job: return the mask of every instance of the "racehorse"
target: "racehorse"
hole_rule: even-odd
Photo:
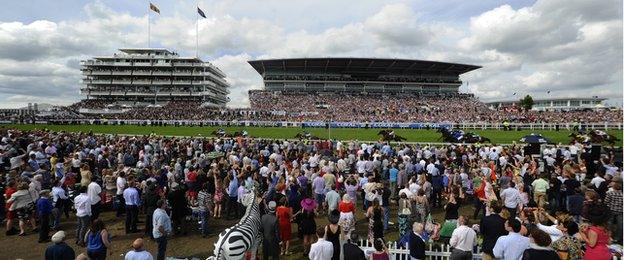
[[[216,130],[211,132],[211,135],[218,137],[225,138],[233,137],[232,135],[225,132],[225,131]]]
[[[601,130],[593,130],[589,132],[589,136],[591,137],[591,141],[594,143],[599,143],[606,142],[610,144],[610,145],[614,145],[617,142],[621,140],[618,138]]]
[[[378,133],[378,135],[382,136],[382,141],[386,141],[387,142],[391,141],[402,142],[407,140],[407,139],[401,136],[394,134],[393,135],[393,131],[388,129],[384,129],[386,130],[380,130]]]
[[[437,140],[443,140],[441,141],[453,143],[463,142],[464,136],[465,135],[464,131],[460,130],[451,130],[450,128],[442,127],[437,130],[437,132],[438,132],[442,134],[442,136]]]
[[[309,134],[311,133],[305,132],[300,132],[295,135],[295,138],[299,139],[316,140],[320,140],[320,138],[316,136]]]
[[[475,133],[469,132],[465,134],[464,141],[466,143],[483,143],[488,142],[486,143],[491,143],[491,141],[489,138],[483,137]]]
[[[590,136],[586,134],[576,133],[572,133],[568,136],[571,137],[572,137],[572,139],[571,143],[574,141],[581,143],[588,143],[591,141],[591,137]]]

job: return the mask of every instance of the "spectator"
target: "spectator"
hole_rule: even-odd
[[[263,259],[269,259],[269,255],[273,259],[279,259],[280,251],[280,233],[279,226],[277,218],[275,214],[276,207],[276,203],[274,201],[270,201],[267,206],[267,213],[262,216],[261,223],[261,231],[263,235]]]
[[[426,244],[422,236],[424,231],[422,223],[414,222],[412,230],[409,235],[409,242],[408,242],[410,254],[411,259],[425,259],[425,248]]]
[[[281,249],[281,255],[291,255],[290,248],[291,233],[292,209],[288,206],[286,198],[283,198],[280,203],[280,205],[276,210],[276,214],[278,219],[280,235],[281,245],[284,249]]]
[[[545,232],[539,229],[532,229],[530,236],[530,247],[525,250],[522,257],[523,260],[535,259],[546,260],[560,260],[559,256],[553,249],[549,247],[551,243],[550,236]]]
[[[356,244],[355,243],[359,238],[357,234],[355,233],[351,233],[350,236],[344,244],[343,247],[343,251],[344,259],[357,260],[364,260],[366,259],[364,253],[360,247]]]
[[[147,251],[144,248],[144,244],[143,239],[139,238],[135,239],[132,245],[133,250],[129,251],[125,254],[124,260],[153,260],[153,256]]]
[[[580,241],[576,236],[579,231],[578,224],[571,219],[569,219],[561,224],[564,236],[556,241],[552,242],[551,247],[556,250],[561,259],[578,260],[583,259],[582,245]]]
[[[126,234],[134,233],[138,232],[137,226],[138,218],[138,207],[140,203],[139,200],[139,195],[138,191],[135,187],[135,183],[133,179],[128,182],[128,187],[124,190],[123,195],[125,203],[126,210],[125,226],[125,230]]]
[[[611,190],[607,191],[605,199],[605,203],[608,207],[610,211],[611,215],[608,223],[613,235],[613,239],[615,243],[622,244],[622,228],[623,224],[622,219],[623,214],[622,205],[623,200],[622,193],[622,185],[621,181],[615,181],[611,182]]]
[[[50,227],[49,222],[50,224],[50,216],[52,212],[53,207],[52,202],[50,199],[50,190],[42,190],[40,193],[40,197],[37,203],[37,214],[39,222],[39,243],[44,243],[50,241],[49,233]]]
[[[508,233],[506,229],[506,221],[500,214],[502,209],[498,202],[492,202],[489,206],[494,214],[485,217],[481,220],[480,227],[480,232],[483,237],[482,251],[484,259],[487,260],[495,259],[493,249],[499,238],[500,237]]]
[[[100,219],[95,219],[91,224],[91,226],[84,239],[87,249],[87,254],[91,260],[102,260],[106,259],[107,254],[107,250],[111,248],[111,244],[110,240],[111,236],[106,228],[104,224]]]
[[[308,256],[310,260],[323,260],[332,259],[333,255],[333,244],[330,242],[325,240],[325,227],[319,227],[316,232],[317,236],[317,242],[311,245],[310,250]]]
[[[374,243],[375,252],[373,252],[370,259],[373,260],[388,260],[390,259],[388,253],[388,251],[384,244],[384,242],[382,238],[377,238]]]
[[[64,231],[58,231],[50,238],[53,244],[47,247],[45,253],[45,260],[75,260],[75,250],[65,243],[65,238],[66,236]]]
[[[334,210],[329,212],[328,216],[329,224],[325,228],[325,239],[333,244],[333,253],[332,260],[340,260],[340,248],[341,228],[338,224],[340,214],[338,210]]]
[[[166,252],[167,244],[167,236],[171,234],[172,230],[171,220],[167,214],[166,210],[167,206],[165,199],[160,199],[157,203],[158,208],[154,211],[153,220],[153,236],[156,241],[158,245],[158,249],[157,260],[164,260]]]
[[[450,258],[454,260],[471,260],[473,247],[476,246],[476,233],[473,229],[469,227],[468,218],[461,216],[458,219],[458,226],[453,232],[450,241],[450,245],[453,249]]]
[[[505,228],[510,234],[499,237],[493,249],[494,256],[497,258],[512,259],[520,259],[527,248],[529,248],[529,238],[524,237],[518,233],[521,231],[521,225],[519,221],[515,219],[510,219],[505,222]]]
[[[77,223],[76,236],[76,244],[84,247],[84,242],[83,240],[85,236],[88,226],[92,222],[90,221],[91,211],[91,203],[89,198],[87,194],[87,186],[80,186],[79,189],[80,194],[74,198],[74,207],[76,210]]]

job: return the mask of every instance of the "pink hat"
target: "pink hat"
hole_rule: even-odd
[[[316,201],[310,198],[306,198],[301,201],[301,206],[304,210],[309,211],[313,211],[316,209],[317,205]]]

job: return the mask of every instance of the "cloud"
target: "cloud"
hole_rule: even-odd
[[[251,59],[307,57],[375,57],[427,59],[481,65],[480,69],[461,76],[466,84],[459,89],[473,93],[484,100],[513,98],[512,93],[543,95],[550,89],[552,96],[575,96],[602,95],[609,98],[622,98],[622,2],[615,0],[589,1],[539,0],[529,6],[515,7],[504,4],[481,12],[461,24],[422,19],[424,15],[406,3],[372,2],[348,10],[358,10],[358,15],[315,7],[332,3],[290,3],[306,6],[289,12],[274,9],[278,2],[272,1],[261,3],[247,2],[239,4],[227,1],[218,2],[210,9],[208,18],[199,20],[199,55],[221,68],[232,86],[229,106],[239,107],[248,105],[247,90],[263,88],[261,77],[246,62]],[[78,20],[15,22],[0,22],[0,100],[15,102],[43,98],[42,103],[50,100],[71,102],[78,99],[80,80],[79,61],[93,56],[113,54],[120,47],[145,47],[147,43],[147,15],[114,10],[97,0],[84,6],[84,17]],[[167,48],[189,56],[195,53],[195,19],[175,11],[151,16],[152,46]],[[348,5],[340,4],[338,8],[347,9]]]

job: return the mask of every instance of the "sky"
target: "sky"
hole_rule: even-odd
[[[466,63],[484,67],[462,75],[461,92],[472,93],[483,101],[512,100],[528,94],[535,98],[604,97],[610,105],[622,106],[623,67],[622,0],[587,1],[583,0],[510,1],[490,0],[471,1],[459,0],[440,1],[372,0],[263,0],[151,0],[161,10],[160,15],[148,10],[149,1],[137,0],[122,1],[116,0],[21,0],[4,2],[0,12],[0,107],[22,107],[31,102],[66,105],[80,100],[80,61],[94,56],[111,55],[120,48],[147,47],[148,14],[151,27],[151,47],[166,48],[186,56],[195,56],[197,5],[206,13],[207,18],[199,20],[199,56],[219,67],[227,76],[226,80],[231,84],[229,107],[245,107],[249,105],[247,90],[263,88],[262,78],[246,61],[255,59],[311,57],[362,57],[414,59]]]

